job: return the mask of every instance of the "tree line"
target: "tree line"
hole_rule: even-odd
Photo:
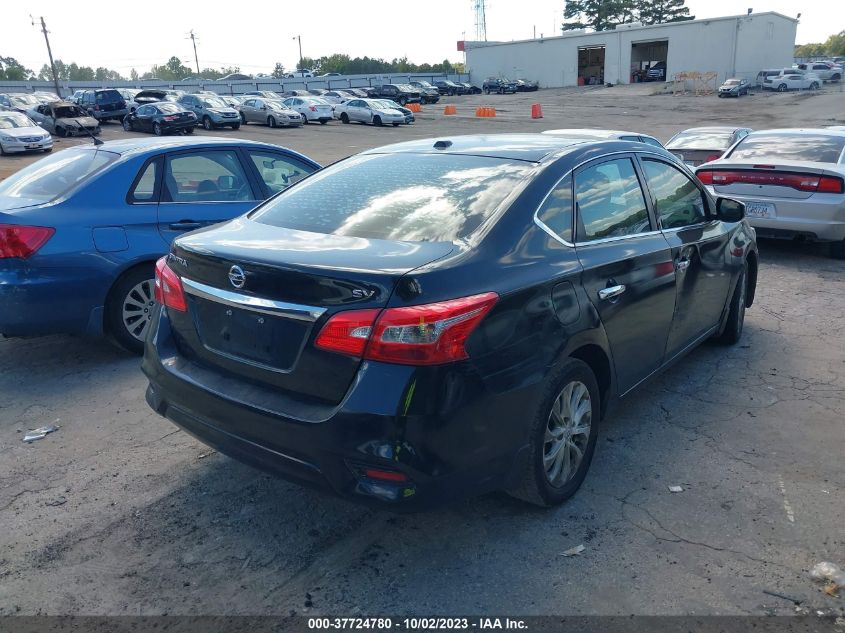
[[[564,22],[561,28],[565,31],[590,28],[595,31],[613,30],[617,25],[637,22],[647,25],[690,20],[694,19],[685,5],[685,0],[567,0],[564,11]]]
[[[198,74],[183,63],[179,57],[173,56],[164,63],[153,65],[150,70],[141,74],[133,68],[127,78],[115,70],[104,67],[81,66],[74,62],[66,63],[58,58],[54,63],[58,81],[115,81],[155,79],[174,81],[197,77],[206,80],[215,80],[240,71],[240,67],[206,68]],[[334,54],[314,59],[306,56],[297,65],[297,69],[308,69],[315,73],[367,74],[384,73],[450,73],[463,71],[463,64],[454,64],[447,59],[435,64],[413,64],[405,56],[388,61],[380,58],[360,57],[352,58],[343,54]],[[36,73],[20,64],[15,58],[0,56],[0,80],[25,80],[53,81],[53,75],[50,66],[46,64]],[[288,72],[281,63],[277,63],[270,73],[258,75],[283,78]]]
[[[823,43],[812,43],[796,46],[794,53],[795,57],[804,57],[845,56],[845,29],[836,34],[832,35]]]

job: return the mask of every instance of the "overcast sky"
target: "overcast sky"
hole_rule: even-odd
[[[0,55],[14,57],[36,72],[48,60],[42,33],[30,24],[29,12],[46,17],[54,58],[94,67],[106,66],[127,75],[132,67],[141,72],[176,55],[193,68],[193,52],[187,35],[191,28],[197,33],[200,67],[239,66],[245,73],[270,72],[277,61],[293,69],[299,55],[294,35],[301,34],[303,56],[318,57],[338,52],[389,59],[406,56],[413,62],[463,61],[456,49],[456,40],[475,37],[473,0],[426,0],[414,3],[376,2],[381,9],[396,8],[396,15],[388,17],[388,11],[374,12],[367,3],[345,0],[305,0],[301,4],[286,0],[266,3],[205,1],[167,2],[155,0],[107,3],[95,9],[93,5],[65,0],[40,0],[36,2],[4,2]],[[845,28],[845,0],[746,0],[745,4],[730,0],[687,0],[687,5],[698,18],[734,15],[752,6],[756,12],[775,11],[791,16],[802,11],[796,43],[823,41],[837,29]],[[564,4],[563,0],[487,0],[487,33],[490,40],[526,39],[536,35],[557,33]]]

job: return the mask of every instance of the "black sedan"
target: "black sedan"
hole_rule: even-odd
[[[126,131],[134,131],[151,132],[159,136],[170,133],[192,133],[198,123],[196,115],[177,103],[167,102],[159,102],[141,106],[124,117],[123,126]]]
[[[681,162],[661,148],[633,142],[580,140],[542,135],[495,135],[409,142],[368,151],[321,170],[234,221],[177,238],[169,255],[157,263],[157,308],[147,340],[143,369],[150,381],[146,397],[151,407],[206,443],[231,456],[295,480],[319,485],[353,499],[402,510],[425,508],[458,497],[500,489],[540,505],[556,505],[574,494],[585,478],[608,406],[709,338],[736,344],[756,288],[758,257],[754,233],[745,220],[742,202],[712,198]]]

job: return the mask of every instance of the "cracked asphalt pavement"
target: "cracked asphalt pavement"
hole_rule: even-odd
[[[580,492],[562,507],[544,511],[496,493],[425,514],[397,516],[372,510],[268,476],[211,451],[150,411],[143,399],[145,384],[138,362],[102,341],[60,336],[0,342],[0,615],[13,614],[409,614],[720,614],[793,614],[797,605],[768,591],[796,599],[804,611],[842,614],[845,599],[825,595],[807,573],[820,560],[845,564],[845,423],[845,262],[828,259],[821,248],[763,242],[756,304],[748,311],[743,338],[735,348],[706,344],[618,406],[602,426],[593,466]],[[754,127],[833,123],[831,112],[842,112],[843,94],[757,96],[727,103],[714,99],[651,97],[636,87],[505,96],[495,102],[503,112],[497,121],[424,114],[414,129],[380,130],[355,126],[279,131],[249,125],[243,136],[277,140],[326,162],[383,142],[461,132],[514,131],[583,125],[586,112],[591,125],[656,132],[663,141],[677,129],[716,120],[745,122]],[[60,429],[31,445],[21,442],[25,431],[54,422]],[[521,112],[541,100],[547,119],[537,124]],[[583,554],[564,558],[563,551],[583,543]],[[483,99],[465,100],[467,113]],[[2,163],[19,169],[27,158]],[[123,134],[110,125],[106,138]]]

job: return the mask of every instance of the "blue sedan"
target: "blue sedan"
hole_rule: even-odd
[[[0,334],[11,337],[62,333],[106,335],[129,351],[141,353],[154,301],[154,261],[166,253],[175,236],[242,215],[259,203],[320,168],[316,162],[300,154],[274,145],[238,140],[205,137],[130,139],[73,147],[44,158],[0,182]]]

